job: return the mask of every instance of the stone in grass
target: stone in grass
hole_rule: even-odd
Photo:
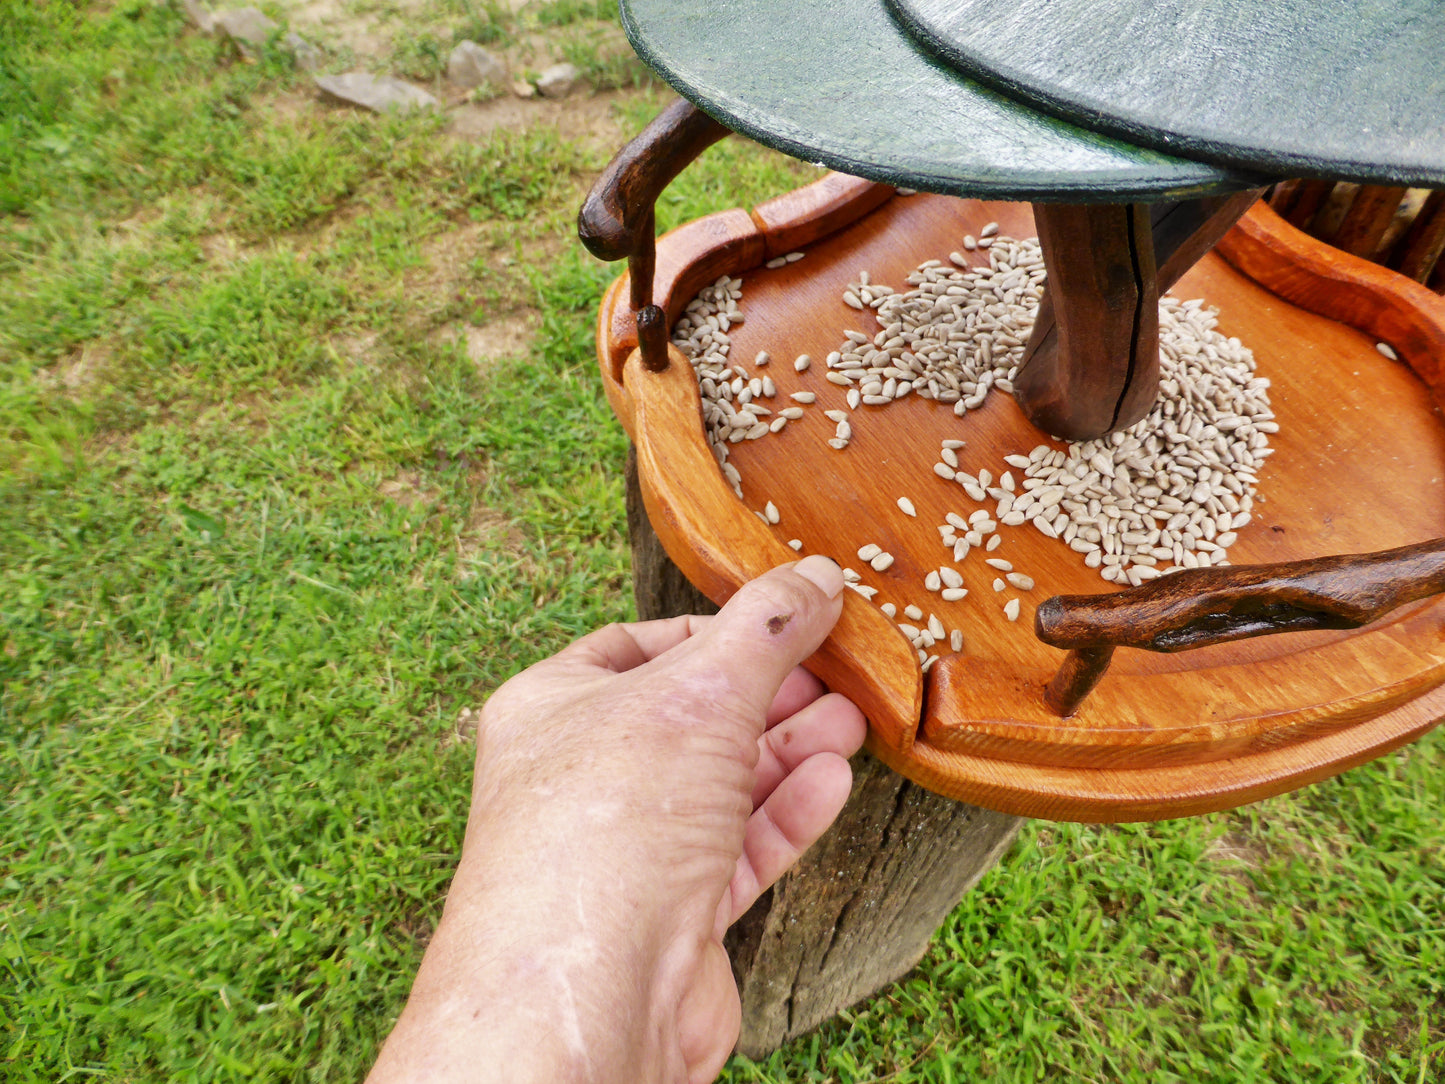
[[[438,108],[439,102],[432,95],[408,83],[386,76],[375,76],[364,72],[354,71],[336,75],[314,76],[315,83],[324,94],[347,104],[356,105],[380,113],[394,110],[401,112],[424,108]]]
[[[505,62],[476,43],[468,40],[463,40],[456,45],[449,56],[447,68],[447,79],[454,85],[467,89],[485,85],[501,88],[507,85],[509,73]]]
[[[233,42],[244,55],[253,59],[266,44],[278,26],[255,7],[244,7],[219,12],[212,19],[216,31]]]
[[[196,0],[179,0],[179,6],[184,16],[189,23],[204,34],[211,34],[214,29],[215,17]]]
[[[289,32],[284,39],[284,48],[290,53],[297,68],[307,71],[314,71],[320,67],[324,58],[321,49],[294,32]]]
[[[547,67],[536,80],[537,89],[543,97],[554,99],[564,98],[574,90],[581,76],[580,70],[567,62]]]

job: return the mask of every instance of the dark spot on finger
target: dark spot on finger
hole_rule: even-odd
[[[770,634],[777,635],[781,633],[785,627],[792,619],[793,615],[790,613],[775,615],[767,619],[766,626]]]
[[[782,744],[785,746],[791,743],[793,739],[793,735],[791,731],[785,731],[782,736]]]

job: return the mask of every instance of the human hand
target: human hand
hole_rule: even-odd
[[[861,744],[866,726],[857,708],[797,666],[819,646],[841,611],[842,574],[830,560],[815,556],[769,573],[745,587],[713,618],[689,617],[602,629],[506,683],[487,703],[480,723],[472,809],[460,868],[406,1011],[373,1074],[376,1081],[433,1071],[438,1079],[712,1080],[738,1036],[739,1000],[721,939],[727,927],[829,826],[846,799],[852,778],[846,760]]]

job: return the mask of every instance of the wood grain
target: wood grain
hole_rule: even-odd
[[[1006,236],[1032,235],[1028,205],[916,196],[894,199],[806,249],[805,259],[773,272],[761,267],[768,246],[760,230],[747,259],[729,265],[698,246],[710,274],[741,273],[746,323],[730,332],[736,358],[769,350],[779,394],[813,390],[819,403],[780,433],[730,446],[742,477],[742,503],[724,485],[702,440],[695,390],[670,408],[696,445],[652,454],[643,474],[674,479],[673,488],[716,486],[710,509],[676,522],[671,541],[710,595],[724,594],[768,565],[742,555],[792,558],[757,542],[734,543],[739,530],[830,554],[880,591],[874,602],[915,603],[966,635],[963,653],[944,656],[930,671],[910,751],[894,718],[869,739],[877,756],[940,793],[1020,814],[1108,820],[1158,817],[1227,806],[1332,773],[1429,725],[1414,702],[1432,705],[1445,672],[1445,623],[1439,603],[1418,602],[1363,630],[1309,632],[1234,642],[1173,655],[1120,650],[1107,677],[1072,720],[1060,720],[1046,709],[1042,694],[1064,655],[1031,635],[1033,607],[1050,595],[1096,593],[1107,588],[1080,556],[1030,528],[1004,528],[1000,555],[1037,580],[1018,623],[1008,621],[990,584],[996,574],[972,555],[959,569],[970,595],[950,604],[923,590],[923,575],[948,561],[934,528],[949,510],[966,515],[975,507],[959,487],[931,474],[941,438],[959,438],[963,469],[1002,471],[1002,455],[1057,443],[1029,423],[1011,397],[997,393],[961,421],[945,406],[913,397],[854,413],[854,439],[843,453],[826,446],[833,427],[821,410],[842,405],[842,391],[823,380],[821,360],[851,329],[877,331],[873,317],[845,307],[840,295],[861,269],[896,287],[921,260],[946,258],[964,235],[995,219]],[[1253,349],[1281,427],[1259,486],[1254,519],[1229,551],[1235,564],[1277,562],[1392,548],[1445,534],[1445,435],[1424,383],[1407,366],[1386,360],[1372,345],[1385,329],[1403,358],[1429,376],[1445,354],[1445,321],[1380,283],[1400,278],[1351,258],[1325,260],[1316,241],[1293,238],[1275,213],[1258,205],[1221,248],[1289,291],[1362,321],[1368,333],[1285,302],[1212,253],[1181,278],[1174,294],[1205,299],[1220,310],[1220,329]],[[611,380],[612,342],[598,346],[610,398],[636,438],[636,414],[650,410],[656,386]],[[875,656],[905,645],[885,623],[873,641],[854,649],[855,681],[870,682]],[[884,574],[862,566],[854,551],[875,542],[896,557]],[[782,512],[781,524],[769,529],[751,512],[771,499]],[[794,373],[787,361],[805,351],[820,361],[806,373]],[[601,327],[622,299],[619,282],[604,301]],[[1383,276],[1361,300],[1352,295],[1373,274]],[[657,523],[672,496],[654,491]],[[692,295],[658,298],[674,313]],[[897,497],[910,497],[917,518],[899,512]],[[667,242],[658,256],[685,265]]]
[[[1279,219],[1269,206],[1259,202],[1215,248],[1226,261],[1272,293],[1306,311],[1330,317],[1391,346],[1399,356],[1434,393],[1437,405],[1445,400],[1445,299],[1426,287],[1363,260],[1349,258]],[[1380,418],[1390,418],[1386,403],[1381,403]]]
[[[1045,704],[1057,715],[1071,716],[1102,677],[1117,646],[1168,652],[1187,650],[1264,635],[1320,629],[1358,628],[1382,618],[1399,606],[1445,592],[1445,538],[1373,554],[1326,557],[1286,564],[1185,570],[1134,589],[1107,595],[1053,596],[1034,613],[1038,639],[1071,652],[1045,691]]]
[[[595,183],[578,215],[578,234],[584,245],[601,260],[628,259],[632,308],[638,310],[651,303],[655,255],[654,205],[658,196],[673,179],[705,149],[729,134],[728,130],[687,101],[677,100],[662,110],[642,131],[616,154]]]
[[[1154,245],[1148,207],[1141,204],[1036,204],[1033,209],[1035,225],[1049,273],[1045,320],[1037,321],[1013,381],[1016,400],[1032,424],[1065,440],[1088,440],[1134,423],[1150,411],[1157,398],[1159,377],[1158,302]]]

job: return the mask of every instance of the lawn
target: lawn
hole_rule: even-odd
[[[467,808],[473,711],[502,680],[586,630],[632,613],[621,478],[626,441],[605,404],[592,362],[592,313],[611,275],[572,240],[574,210],[608,155],[667,100],[633,65],[594,44],[617,34],[606,5],[560,0],[511,9],[462,0],[336,5],[353,22],[390,28],[379,64],[433,84],[455,35],[574,60],[592,82],[567,113],[462,136],[437,116],[379,117],[323,104],[280,48],[246,63],[152,0],[0,0],[0,945],[0,1077],[8,1081],[358,1080],[399,1011],[448,882]],[[734,1058],[725,1081],[1445,1081],[1445,743],[1438,734],[1338,780],[1228,814],[1149,826],[1104,828],[1035,823],[939,931],[930,955],[908,979],[760,1063]],[[732,138],[711,150],[663,197],[660,225],[769,197],[815,176],[811,169]],[[305,27],[343,68],[354,48]]]

